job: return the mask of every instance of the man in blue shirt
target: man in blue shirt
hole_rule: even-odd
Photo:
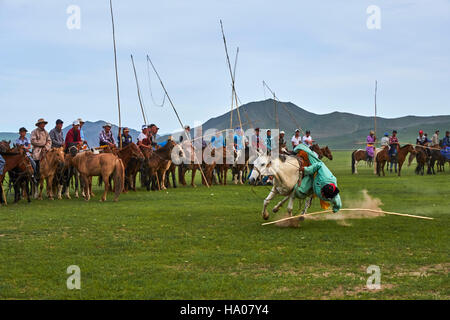
[[[214,148],[221,148],[225,146],[224,140],[223,136],[220,131],[217,131],[215,135],[211,139],[211,143]]]
[[[236,150],[240,150],[244,148],[243,142],[244,140],[242,129],[239,127],[236,128],[236,133],[234,136],[234,146]]]
[[[15,140],[14,145],[19,146],[23,146],[34,170],[36,174],[36,164],[32,157],[31,152],[31,145],[30,140],[26,137],[27,129],[23,127],[19,129],[19,136],[20,137]]]

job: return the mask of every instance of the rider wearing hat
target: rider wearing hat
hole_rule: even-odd
[[[115,140],[114,138],[111,130],[112,126],[110,123],[106,123],[103,127],[103,130],[100,132],[99,137],[99,142],[100,146],[104,146],[108,145],[112,147],[113,146],[115,146]]]
[[[375,152],[375,146],[374,144],[376,140],[376,138],[375,134],[373,130],[372,129],[366,139],[367,144],[366,146],[367,160],[370,160],[374,158]]]
[[[330,205],[326,202],[331,202],[333,212],[336,213],[341,209],[342,205],[337,184],[337,179],[326,166],[318,157],[316,153],[307,146],[303,144],[299,144],[294,150],[295,154],[303,150],[307,155],[311,165],[302,168],[303,176],[300,186],[295,187],[296,196],[302,199],[311,198],[315,195],[319,198],[322,208],[327,209]]]
[[[35,124],[37,128],[31,132],[31,143],[33,147],[32,154],[33,159],[36,164],[37,177],[39,174],[39,168],[40,168],[39,164],[43,154],[43,150],[50,150],[52,142],[49,133],[45,129],[45,127],[48,122],[41,118]]]
[[[119,141],[122,140],[122,148],[123,148],[132,143],[132,138],[130,134],[129,136],[129,131],[130,131],[128,127],[124,127],[123,130],[123,134],[122,132],[120,139],[119,137]]]

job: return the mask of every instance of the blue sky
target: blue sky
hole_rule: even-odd
[[[237,45],[240,49],[237,71],[236,88],[243,103],[267,98],[262,87],[262,80],[266,81],[283,101],[290,101],[312,112],[323,113],[340,111],[372,116],[374,80],[379,82],[378,107],[380,116],[429,115],[449,114],[450,88],[449,36],[450,24],[450,2],[446,0],[422,1],[369,1],[359,0],[336,1],[253,1],[180,0],[160,1],[114,0],[121,100],[123,125],[139,128],[142,121],[129,54],[134,54],[143,97],[150,120],[158,124],[162,133],[177,129],[179,125],[169,104],[162,108],[154,106],[150,98],[145,55],[150,54],[184,122],[192,124],[196,121],[203,121],[229,111],[231,88],[218,19],[223,20],[230,53],[233,58]],[[58,117],[68,123],[79,117],[89,120],[104,120],[118,123],[111,29],[108,0],[0,0],[0,131],[15,131],[22,125],[32,128],[37,118],[44,117],[53,123]],[[81,30],[69,30],[66,26],[68,5],[78,5],[81,10]],[[381,30],[369,30],[366,25],[368,5],[378,5],[381,10]],[[161,100],[162,92],[155,75],[151,73],[152,86],[156,100]]]

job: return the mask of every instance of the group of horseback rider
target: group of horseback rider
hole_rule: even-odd
[[[441,140],[439,140],[439,135],[440,131],[436,130],[430,141],[427,134],[421,129],[416,140],[416,145],[422,148],[428,157],[431,156],[431,148],[440,149],[442,155],[448,159],[450,156],[450,131],[446,131],[445,137]],[[393,130],[391,137],[386,131],[380,142],[382,147],[388,146],[389,150],[390,164],[390,173],[394,165],[395,171],[397,173],[397,163],[396,158],[400,145],[396,130]],[[373,161],[374,157],[376,157],[376,146],[375,148],[376,137],[374,131],[370,131],[370,132],[366,139],[366,151],[367,161]]]
[[[27,129],[23,127],[19,129],[19,136],[14,142],[14,146],[23,146],[34,170],[36,179],[39,177],[40,162],[44,149],[48,151],[52,148],[58,148],[63,147],[66,152],[74,145],[78,149],[88,149],[88,144],[83,129],[85,122],[81,117],[72,122],[72,128],[66,133],[65,137],[62,129],[64,122],[60,119],[57,120],[54,128],[48,132],[45,128],[48,123],[45,119],[41,118],[35,124],[36,128],[31,133],[30,138],[27,137]],[[142,126],[142,131],[138,138],[137,145],[143,148],[155,148],[156,144],[156,135],[159,129],[155,124],[151,124]],[[100,148],[107,146],[115,147],[116,141],[111,130],[112,126],[109,122],[103,126],[103,130],[99,134],[99,142]],[[129,128],[125,127],[117,138],[122,140],[122,148],[133,142]],[[4,158],[0,154],[0,175],[2,175],[5,162]]]

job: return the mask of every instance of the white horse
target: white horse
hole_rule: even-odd
[[[290,217],[292,214],[295,195],[294,187],[299,183],[301,183],[301,168],[298,159],[293,156],[284,156],[273,159],[270,156],[262,155],[255,160],[253,170],[249,180],[252,185],[257,181],[257,179],[263,176],[273,176],[273,186],[269,194],[264,201],[262,213],[263,219],[267,220],[269,217],[267,207],[271,200],[278,194],[285,197],[271,210],[275,213],[278,212],[281,206],[289,199],[287,210]],[[305,202],[304,214],[311,203],[311,198]]]

